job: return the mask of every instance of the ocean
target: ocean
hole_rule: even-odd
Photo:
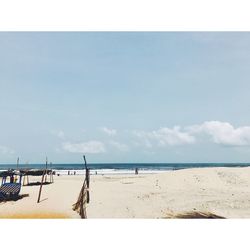
[[[118,163],[120,164],[114,163],[106,164],[87,164],[90,169],[90,174],[95,174],[99,175],[108,174],[130,174],[135,173],[135,169],[138,168],[139,173],[148,174],[156,173],[166,171],[181,170],[179,169],[214,167],[246,167],[250,166],[250,163]],[[52,169],[58,174],[66,175],[69,174],[73,174],[80,175],[85,173],[84,168],[85,168],[84,164],[52,164]],[[31,164],[27,165],[21,164],[19,166],[20,170],[22,168],[42,169],[45,168],[45,164]],[[11,169],[16,169],[16,164],[0,164],[0,171]],[[47,166],[50,168],[50,165]]]

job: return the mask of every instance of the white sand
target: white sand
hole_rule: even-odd
[[[90,203],[87,207],[87,214],[88,218],[163,218],[167,217],[171,214],[194,211],[209,212],[228,218],[250,218],[250,168],[205,168],[201,169],[189,169],[146,175],[119,175],[91,176],[90,189]],[[72,210],[72,205],[77,199],[83,180],[83,176],[56,176],[54,184],[43,186],[42,203],[36,204],[39,186],[22,187],[21,194],[29,194],[29,197],[25,197],[15,202],[0,203],[0,217],[5,217],[12,214],[43,213],[50,213],[52,216],[57,217],[54,213],[59,213],[71,218],[79,218],[78,214]]]
[[[20,195],[30,195],[27,197],[25,197],[16,201],[9,201],[4,203],[0,203],[0,218],[15,215],[22,217],[29,217],[28,214],[32,214],[32,217],[38,217],[42,216],[50,217],[49,215],[60,218],[62,217],[79,218],[78,214],[72,210],[72,206],[76,201],[82,185],[83,180],[83,176],[76,176],[72,178],[71,176],[54,176],[54,183],[47,185],[42,186],[41,202],[37,204],[38,195],[40,186],[22,186],[21,190]],[[41,177],[29,177],[31,183],[32,182],[41,181]]]

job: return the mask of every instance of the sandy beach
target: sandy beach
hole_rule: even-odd
[[[91,175],[90,188],[90,202],[87,206],[87,218],[170,218],[180,213],[193,212],[197,212],[212,213],[227,218],[250,218],[250,167],[245,168],[199,168],[170,171],[154,174],[124,175]],[[54,176],[55,183],[43,186],[41,202],[37,204],[37,198],[39,190],[39,185],[29,186],[23,186],[20,194],[22,198],[16,201],[0,202],[0,218],[80,218],[79,214],[72,210],[72,206],[77,200],[84,178],[82,175]],[[37,181],[41,178],[31,177],[30,181]]]

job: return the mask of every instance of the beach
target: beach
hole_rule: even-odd
[[[87,218],[147,218],[151,219],[160,218],[172,218],[179,214],[194,212],[211,213],[226,218],[250,218],[250,167],[236,168],[217,167],[215,168],[195,168],[160,172],[162,173],[140,174],[98,175],[90,175],[90,202],[87,206]],[[22,186],[20,194],[21,198],[16,201],[0,202],[0,218],[80,218],[79,214],[72,210],[72,205],[76,202],[83,183],[84,175],[54,175],[54,183],[43,186],[42,190],[41,201],[37,204],[37,199],[40,185]],[[41,177],[31,177],[29,181],[39,181]]]

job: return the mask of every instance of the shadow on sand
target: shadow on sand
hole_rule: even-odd
[[[18,196],[14,198],[0,199],[0,203],[4,203],[10,201],[17,201],[30,196],[28,195],[30,194],[21,194],[23,195],[18,195]]]
[[[40,186],[41,184],[41,182],[33,182],[31,183],[23,185],[25,186]],[[44,182],[43,185],[48,185],[53,183],[48,182]]]

